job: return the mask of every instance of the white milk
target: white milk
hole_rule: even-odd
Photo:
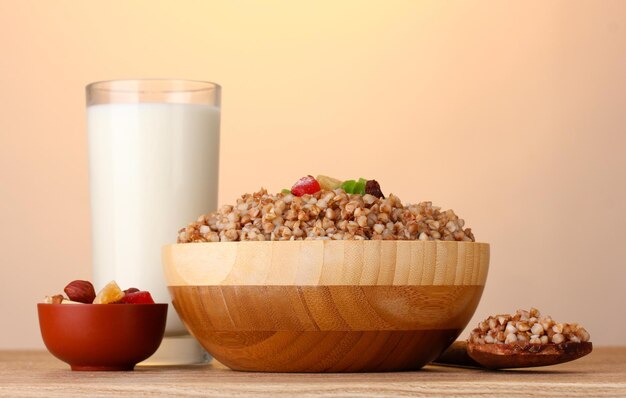
[[[156,302],[170,302],[162,270],[161,249],[163,245],[176,242],[178,230],[202,214],[215,209],[217,197],[220,110],[214,106],[191,104],[140,103],[95,105],[87,107],[89,147],[94,283],[97,290],[113,279],[122,289],[133,287],[150,291]],[[187,333],[170,303],[166,332],[169,336]]]

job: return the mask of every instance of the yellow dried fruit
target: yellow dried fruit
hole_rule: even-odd
[[[123,298],[125,294],[120,288],[115,281],[112,281],[106,285],[102,290],[100,290],[93,301],[93,304],[107,304],[112,303],[118,301]]]
[[[324,190],[332,190],[336,189],[340,187],[342,183],[343,182],[339,180],[331,177],[322,175],[318,175],[316,179],[320,185],[321,189]]]

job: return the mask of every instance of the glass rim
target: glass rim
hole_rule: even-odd
[[[208,81],[190,79],[170,78],[140,78],[136,79],[113,79],[91,82],[85,86],[86,91],[100,91],[124,93],[138,92],[154,92],[159,93],[182,92],[194,92],[209,91],[217,89],[221,91],[222,86],[217,83]],[[151,83],[149,82],[158,83],[172,82],[170,83],[194,84],[204,86],[204,87],[184,89],[131,89],[117,88],[113,87],[113,84],[118,83],[122,84],[127,83]]]

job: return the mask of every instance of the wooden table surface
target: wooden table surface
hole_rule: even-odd
[[[521,370],[492,371],[436,366],[428,366],[417,372],[350,374],[280,374],[233,372],[217,363],[203,365],[172,367],[137,367],[134,372],[72,372],[67,365],[43,351],[0,351],[0,396],[21,397],[63,397],[108,395],[117,397],[182,396],[257,397],[261,396],[284,397],[341,397],[362,396],[385,397],[454,396],[477,397],[495,396],[572,397],[626,397],[626,347],[612,348],[595,348],[589,356],[573,362],[550,367]]]

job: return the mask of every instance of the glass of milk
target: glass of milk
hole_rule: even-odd
[[[86,87],[89,152],[94,285],[99,289],[114,279],[122,289],[133,287],[150,291],[156,302],[170,302],[165,338],[161,347],[147,363],[172,364],[196,363],[203,361],[205,353],[194,339],[189,335],[172,307],[163,274],[161,262],[161,246],[176,242],[178,230],[202,214],[215,210],[217,202],[221,87],[214,83],[198,81],[145,79],[94,82]]]

